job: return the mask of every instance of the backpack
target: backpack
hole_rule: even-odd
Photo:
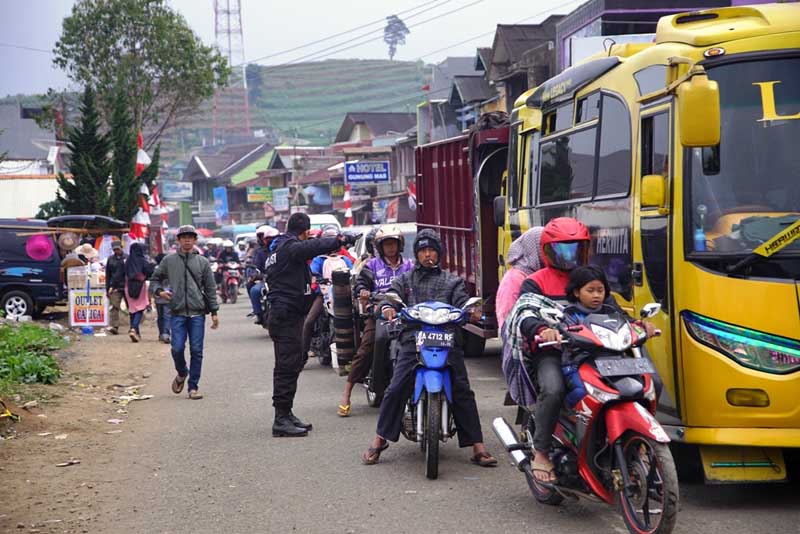
[[[322,277],[332,282],[332,275],[334,271],[348,271],[349,269],[346,263],[342,257],[337,255],[332,256],[328,256],[323,263],[322,272]],[[327,298],[329,285],[323,285],[322,288],[323,295]]]

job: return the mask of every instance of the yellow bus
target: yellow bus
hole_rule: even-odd
[[[591,262],[604,267],[619,304],[636,314],[646,302],[660,301],[663,310],[654,320],[664,334],[647,345],[666,386],[659,407],[661,421],[675,441],[698,445],[707,482],[774,481],[786,479],[785,452],[800,446],[800,239],[800,111],[800,5],[771,4],[705,10],[661,18],[654,43],[615,45],[520,96],[513,113],[505,194],[495,200],[495,219],[504,221],[498,237],[501,266],[511,240],[528,228],[559,216],[572,216],[586,223],[592,234]]]

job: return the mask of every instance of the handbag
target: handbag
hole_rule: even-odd
[[[188,259],[184,257],[183,260],[184,266],[186,270],[191,276],[195,284],[202,295],[205,306],[205,314],[210,313],[211,309],[210,305],[210,301],[204,290],[202,285],[199,282],[195,274],[188,266]]]

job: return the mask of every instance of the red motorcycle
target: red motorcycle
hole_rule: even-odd
[[[223,279],[220,290],[221,298],[223,303],[230,301],[231,304],[235,304],[237,300],[239,287],[241,283],[242,275],[239,263],[231,261],[221,265]]]
[[[647,339],[646,331],[637,322],[631,322],[621,313],[587,315],[580,324],[566,325],[562,313],[555,304],[539,310],[540,317],[562,334],[564,350],[569,351],[575,365],[564,366],[567,394],[554,434],[554,446],[550,456],[557,479],[555,483],[543,483],[535,478],[532,468],[535,414],[526,407],[519,407],[520,437],[502,417],[493,420],[493,429],[519,470],[523,472],[533,496],[541,503],[557,505],[566,497],[587,499],[619,506],[626,526],[631,534],[669,534],[675,525],[679,498],[678,480],[674,462],[668,446],[669,438],[654,416],[656,408],[655,384],[651,376],[655,371],[652,361],[642,356],[641,348]],[[660,310],[660,304],[647,304],[642,311],[642,318],[653,316]],[[539,347],[557,344],[537,341]]]

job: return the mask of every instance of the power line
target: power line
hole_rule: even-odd
[[[335,48],[366,36],[366,34],[360,36],[308,55],[299,57],[285,63],[274,66],[265,66],[272,72],[299,63],[303,60],[317,55],[321,52]],[[455,9],[448,11],[427,19],[408,26],[409,29],[441,18],[475,5],[485,0],[475,0],[475,1]],[[314,58],[315,61],[350,49],[355,48],[374,41],[382,39],[382,36],[378,36],[347,47],[341,48]]]
[[[11,48],[20,49],[45,53],[52,54],[51,50],[42,49],[38,48],[19,45],[8,43],[0,43],[0,47],[7,47]]]
[[[308,43],[263,56],[250,61],[248,63],[254,63],[266,59],[286,54],[287,53],[302,49],[353,32],[385,21],[387,17],[383,17],[374,21],[319,39]],[[443,1],[441,0],[432,0],[396,13],[398,16],[428,5]],[[443,4],[452,1],[450,0],[444,0]]]

